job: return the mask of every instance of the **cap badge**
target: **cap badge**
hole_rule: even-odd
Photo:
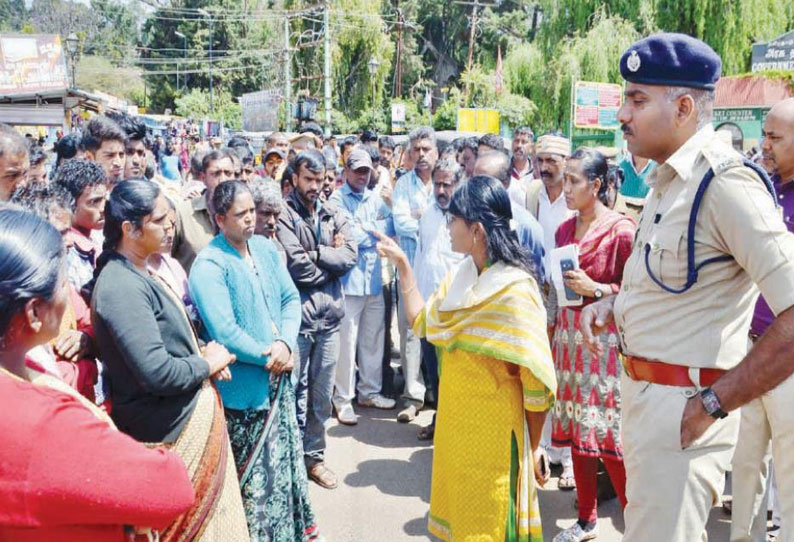
[[[640,69],[641,65],[641,60],[636,50],[632,50],[627,60],[627,66],[628,70],[632,72],[636,72]]]

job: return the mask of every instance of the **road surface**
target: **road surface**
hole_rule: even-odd
[[[424,410],[412,424],[402,424],[395,421],[396,411],[382,411],[362,408],[357,410],[360,424],[351,427],[339,425],[334,418],[328,432],[327,465],[338,474],[340,485],[336,490],[326,490],[310,482],[310,493],[320,529],[327,542],[421,542],[431,539],[426,526],[429,503],[432,462],[432,445],[418,441],[416,435],[420,427],[429,423],[433,412]],[[545,541],[550,541],[559,530],[572,524],[577,519],[574,507],[575,493],[556,490],[556,478],[552,478],[546,489],[540,491],[540,502]],[[599,505],[599,542],[620,542],[623,529],[623,519],[617,499]],[[719,508],[714,508],[709,526],[709,540],[727,542],[730,518]]]

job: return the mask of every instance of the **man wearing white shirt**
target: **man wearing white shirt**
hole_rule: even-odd
[[[436,164],[432,172],[433,194],[433,201],[426,209],[419,221],[418,241],[414,264],[414,271],[417,281],[417,286],[424,299],[428,299],[453,267],[462,261],[464,254],[452,251],[448,223],[448,209],[452,195],[458,185],[465,177],[465,173],[453,156],[442,157]],[[438,362],[435,347],[422,338],[421,342],[422,359],[427,375],[426,386],[438,402]],[[435,417],[430,426],[422,429],[418,435],[421,440],[433,439]]]
[[[536,149],[536,155],[540,179],[534,179],[527,189],[526,207],[538,220],[543,230],[545,253],[544,265],[546,285],[550,284],[551,264],[551,252],[556,247],[555,234],[559,225],[573,215],[574,211],[568,209],[563,192],[563,172],[566,158],[570,155],[571,146],[569,140],[557,134],[547,134],[539,137]],[[558,488],[569,491],[576,487],[573,472],[570,448],[555,449],[551,444],[551,424],[546,424],[542,437],[541,446],[548,450],[552,463],[562,463],[563,471],[558,482]]]
[[[435,132],[431,127],[417,127],[409,136],[409,153],[414,165],[413,169],[400,177],[395,185],[392,198],[392,208],[393,220],[398,242],[408,258],[410,265],[413,266],[418,238],[419,221],[425,210],[432,202],[432,172],[438,157],[438,151]],[[405,423],[412,421],[423,407],[426,389],[421,373],[421,349],[419,340],[412,333],[410,324],[406,320],[402,300],[398,299],[398,318],[400,334],[400,346],[401,360],[405,385],[402,397],[404,406],[397,416],[398,421]]]
[[[510,173],[510,185],[508,191],[511,197],[511,199],[523,207],[526,205],[526,189],[530,182],[534,179],[535,171],[532,158],[534,139],[534,132],[528,127],[521,127],[516,130],[513,135],[512,148],[512,155]]]
[[[555,247],[555,233],[560,224],[572,216],[575,212],[568,209],[563,193],[563,171],[566,158],[570,155],[570,141],[564,137],[552,134],[547,134],[539,138],[537,148],[537,161],[540,178],[533,180],[527,191],[526,202],[526,207],[538,220],[544,232],[544,245],[546,249],[545,265],[546,275],[546,281],[549,281],[551,252]]]

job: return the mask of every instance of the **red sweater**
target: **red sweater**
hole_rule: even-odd
[[[162,449],[149,449],[99,420],[75,399],[53,390],[0,374],[0,524],[0,542],[56,541],[61,542],[120,542],[124,540],[123,525],[164,528],[194,503],[194,491],[183,462],[176,454]]]

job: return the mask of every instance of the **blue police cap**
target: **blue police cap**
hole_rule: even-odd
[[[622,56],[620,62],[620,72],[625,81],[641,84],[667,86],[678,86],[691,88],[713,90],[720,76],[722,63],[718,54],[706,43],[690,36],[678,33],[658,33],[635,42]]]

